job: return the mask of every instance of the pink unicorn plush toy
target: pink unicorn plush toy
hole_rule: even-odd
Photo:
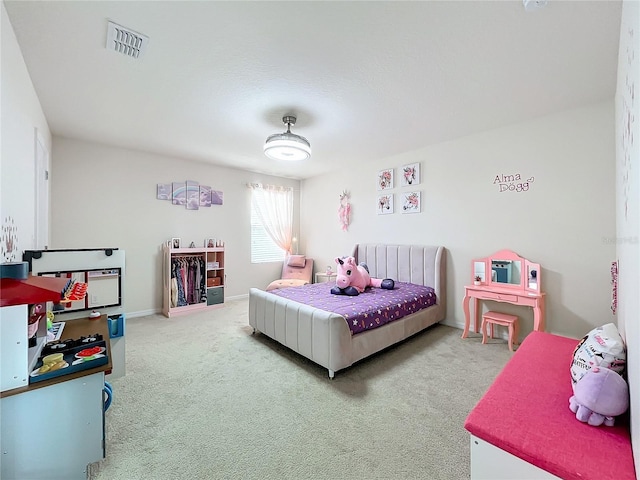
[[[379,279],[371,278],[368,271],[368,267],[363,263],[357,266],[354,257],[349,257],[341,258],[339,257],[335,259],[337,266],[336,284],[331,290],[331,294],[355,296],[363,292],[369,286],[386,289],[393,289],[395,285],[394,279]]]

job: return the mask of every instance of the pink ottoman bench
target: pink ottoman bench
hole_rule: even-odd
[[[471,479],[517,479],[611,480],[636,480],[627,415],[619,417],[613,427],[594,427],[578,421],[568,407],[568,401],[572,394],[570,364],[578,340],[535,331],[530,333],[467,418],[464,427],[471,435]]]

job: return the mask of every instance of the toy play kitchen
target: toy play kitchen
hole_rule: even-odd
[[[86,479],[87,465],[104,458],[104,399],[105,375],[112,370],[107,314],[96,319],[80,318],[65,322],[60,339],[47,343],[47,301],[57,305],[81,300],[87,286],[64,278],[32,276],[17,279],[13,274],[11,278],[0,278],[0,293],[0,422],[2,445],[2,457],[0,477],[4,479],[47,479],[51,478]],[[63,441],[46,441],[50,435]]]

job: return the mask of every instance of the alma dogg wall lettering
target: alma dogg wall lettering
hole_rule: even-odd
[[[522,182],[522,176],[518,173],[515,174],[499,174],[495,176],[493,184],[498,186],[500,193],[507,192],[515,192],[519,193],[528,191],[531,185],[535,180],[533,176]]]

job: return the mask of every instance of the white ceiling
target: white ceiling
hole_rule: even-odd
[[[59,135],[294,178],[306,178],[437,143],[570,108],[614,98],[621,9],[621,1],[551,1],[541,10],[526,12],[521,1],[355,1],[282,2],[214,1],[4,1],[52,133]],[[280,118],[291,113],[299,117],[292,131],[308,138],[313,148],[312,159],[297,163],[271,161],[261,151],[267,135],[286,130]],[[139,61],[105,49],[107,19],[151,37],[145,56]]]

